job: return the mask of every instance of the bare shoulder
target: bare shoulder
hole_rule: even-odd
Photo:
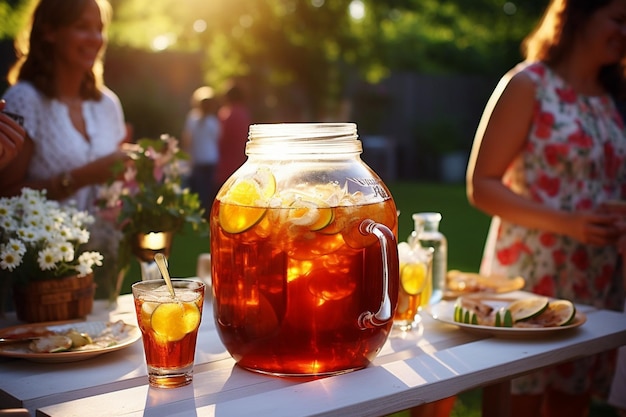
[[[523,67],[518,67],[514,68],[502,77],[501,81],[502,93],[515,99],[534,98],[537,86],[535,82],[527,70],[526,72]]]

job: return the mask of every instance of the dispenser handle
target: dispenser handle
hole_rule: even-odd
[[[397,281],[399,276],[399,265],[396,238],[393,232],[386,226],[369,219],[361,221],[359,228],[359,232],[364,235],[372,234],[379,239],[381,249],[383,282],[382,289],[382,300],[379,308],[377,312],[373,313],[369,311],[363,312],[359,317],[358,322],[361,329],[375,328],[387,324],[393,317],[393,310],[392,301],[390,296],[392,289],[398,287],[393,285],[393,280]]]

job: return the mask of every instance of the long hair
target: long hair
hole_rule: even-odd
[[[18,80],[29,81],[46,96],[50,98],[57,97],[55,78],[54,53],[52,46],[45,38],[45,33],[49,30],[55,30],[69,26],[78,20],[89,2],[94,0],[39,0],[34,9],[30,23],[15,40],[15,48],[17,56],[17,62],[10,68],[7,79],[10,85],[15,84]],[[103,46],[91,70],[86,72],[81,84],[80,94],[83,99],[92,99],[99,100],[102,94],[101,89],[103,85],[103,62],[105,46]],[[99,8],[104,27],[102,32],[106,34],[106,29],[111,18],[111,7],[107,0],[95,0]]]
[[[572,49],[577,35],[587,24],[597,10],[606,6],[614,0],[552,0],[546,10],[538,25],[522,42],[522,53],[528,61],[541,61],[553,66],[562,61]],[[620,96],[626,94],[625,67],[626,60],[624,56],[619,62],[602,67],[599,74],[599,81],[606,90],[613,95]]]

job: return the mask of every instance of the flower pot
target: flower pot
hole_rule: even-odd
[[[161,279],[161,274],[154,260],[154,255],[158,253],[163,253],[168,259],[171,250],[174,236],[174,231],[158,231],[160,232],[138,233],[133,236],[131,242],[131,250],[139,262],[140,266],[142,281],[157,279]]]
[[[18,319],[27,322],[39,322],[68,320],[82,318],[89,314],[92,310],[95,290],[95,285],[93,281],[93,273],[83,277],[74,276],[49,280],[31,282],[25,285],[14,284],[13,289],[13,298]]]
[[[156,253],[162,253],[167,257],[169,257],[172,245],[174,235],[174,231],[156,231],[158,232],[142,233],[137,233],[132,238],[131,245],[131,249],[134,255],[142,262],[152,262]]]

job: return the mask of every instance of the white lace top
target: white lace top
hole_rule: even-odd
[[[82,109],[89,140],[76,130],[70,119],[68,107],[59,100],[47,98],[28,82],[18,82],[7,90],[4,96],[7,111],[19,114],[24,117],[24,127],[34,143],[34,152],[27,173],[27,180],[37,180],[49,178],[84,165],[98,158],[114,152],[125,136],[125,124],[122,108],[118,98],[113,92],[105,88],[101,101],[84,101]],[[91,210],[97,191],[95,186],[81,188],[70,198],[76,200],[80,210]]]

